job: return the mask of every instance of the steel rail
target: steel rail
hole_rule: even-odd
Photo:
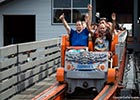
[[[61,94],[63,94],[66,88],[66,84],[60,84],[57,82],[55,83],[47,89],[46,90],[42,92],[31,100],[62,100],[57,98],[60,98]]]

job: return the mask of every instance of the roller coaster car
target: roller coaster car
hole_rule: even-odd
[[[116,63],[118,61],[117,59],[118,59],[116,55],[113,55],[110,59],[108,56],[109,53],[107,52],[98,52],[93,50],[93,45],[90,39],[89,38],[88,47],[76,46],[71,46],[69,45],[68,36],[64,36],[62,37],[61,52],[61,66],[63,67],[58,68],[56,74],[56,79],[61,83],[67,83],[68,85],[67,93],[69,93],[70,94],[74,92],[76,87],[79,87],[83,89],[93,88],[97,88],[96,89],[99,93],[103,87],[104,87],[105,83],[114,83],[116,79],[116,74],[115,68],[111,67],[113,66],[117,66],[114,64],[118,64]],[[113,60],[116,61],[116,62],[112,62]],[[113,47],[113,43],[112,41],[112,45]]]

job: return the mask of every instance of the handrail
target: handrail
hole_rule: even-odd
[[[58,38],[53,38],[53,39],[37,41],[24,43],[17,44],[0,47],[0,100],[3,100],[8,99],[12,96],[20,92],[25,89],[26,89],[30,86],[34,85],[35,83],[40,81],[56,72],[56,68],[60,66],[60,49],[59,45],[60,45]],[[8,91],[8,95],[7,93]]]

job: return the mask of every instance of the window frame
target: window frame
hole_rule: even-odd
[[[71,16],[70,21],[71,22],[67,24],[72,24],[72,25],[76,23],[73,23],[73,11],[74,9],[81,10],[87,10],[87,6],[85,7],[73,7],[73,1],[75,0],[71,0],[71,7],[69,8],[55,8],[54,5],[55,0],[52,0],[51,5],[52,5],[51,16],[51,21],[52,25],[61,25],[63,23],[55,23],[54,20],[54,11],[57,10],[61,10],[59,9],[64,10],[70,10],[71,14],[70,18]],[[93,1],[94,0],[89,0],[89,1],[92,6]]]

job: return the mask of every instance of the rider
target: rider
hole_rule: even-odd
[[[67,32],[70,36],[71,46],[88,46],[88,42],[89,30],[87,28],[83,28],[82,21],[78,20],[76,22],[76,30],[75,30],[71,28],[70,27],[64,17],[64,13],[58,18],[63,22],[65,29],[66,27]],[[92,11],[92,6],[90,5],[88,5],[88,13],[92,13],[92,12],[91,9]]]

